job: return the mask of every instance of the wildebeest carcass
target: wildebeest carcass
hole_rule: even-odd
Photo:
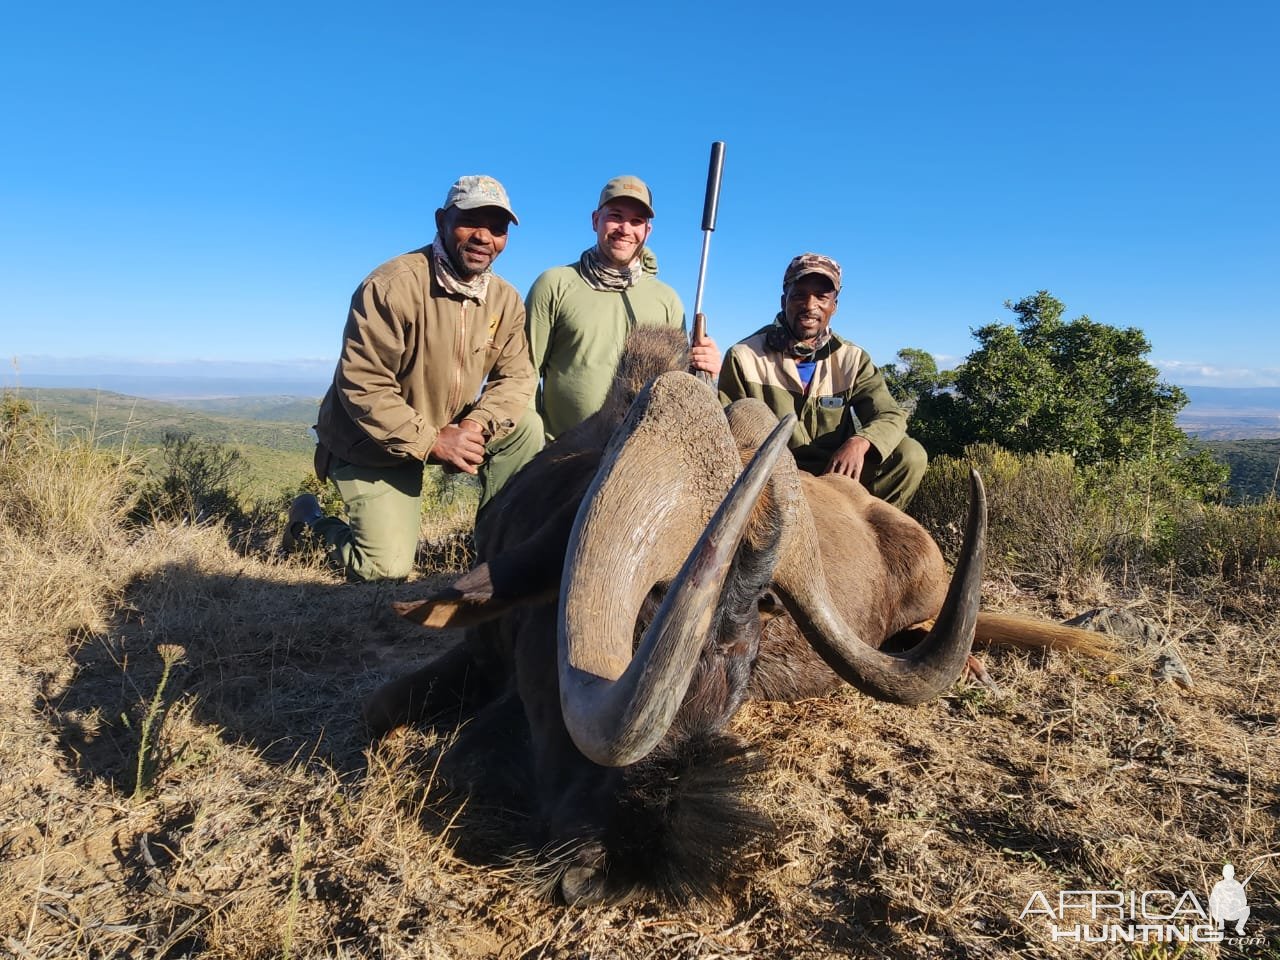
[[[527,735],[535,805],[547,847],[558,851],[551,886],[567,901],[621,896],[638,889],[705,895],[732,872],[737,852],[764,824],[743,797],[744,779],[760,765],[757,752],[725,728],[746,698],[791,700],[829,693],[843,681],[878,699],[915,705],[947,691],[965,668],[977,623],[985,524],[985,498],[976,473],[963,552],[950,582],[938,547],[917,523],[843,476],[812,477],[799,471],[784,444],[790,430],[757,401],[740,401],[723,412],[711,390],[683,370],[686,346],[678,333],[643,328],[631,336],[605,409],[545,449],[482,513],[475,528],[480,565],[422,602],[396,605],[402,614],[430,627],[469,627],[464,642],[420,671],[382,687],[365,708],[374,733],[468,705],[516,697]]]

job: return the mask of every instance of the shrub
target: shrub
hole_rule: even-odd
[[[1008,576],[1056,580],[1065,577],[1083,575],[1097,568],[1103,556],[1107,529],[1095,504],[1085,493],[1071,457],[1061,454],[1014,454],[993,445],[979,444],[966,449],[964,458],[940,457],[932,461],[910,512],[931,532],[946,556],[953,559],[959,554],[968,500],[968,473],[971,466],[976,467],[984,480],[988,502],[988,571]]]
[[[1222,583],[1273,590],[1280,586],[1280,504],[1275,502],[1233,507],[1199,502],[1200,490],[1173,471],[1142,462],[1117,463],[1081,470],[1064,454],[1015,454],[989,444],[967,447],[964,458],[940,457],[933,460],[911,507],[912,514],[929,530],[950,560],[958,556],[967,506],[969,466],[977,467],[985,482],[989,502],[988,571],[993,574],[1037,582],[1063,582],[1121,568],[1136,578],[1165,581],[1171,566],[1186,577],[1210,577]]]
[[[1211,576],[1231,583],[1255,585],[1270,593],[1280,592],[1280,501],[1272,500],[1264,503],[1238,506],[1206,505],[1187,512],[1173,530],[1171,537],[1172,554],[1178,570],[1186,576]]]
[[[218,519],[225,519],[237,524],[245,521],[246,515],[240,501],[240,493],[245,481],[245,461],[240,451],[207,439],[194,437],[190,432],[165,432],[160,451],[162,463],[160,475],[144,489],[138,511],[143,517],[179,522],[198,523]]]
[[[132,506],[138,493],[140,461],[129,453],[100,449],[84,431],[59,430],[55,422],[35,414],[28,403],[7,393],[0,402],[0,521],[49,547],[59,544],[91,545],[105,541]]]

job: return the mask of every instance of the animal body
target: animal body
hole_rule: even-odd
[[[725,728],[746,698],[790,700],[826,694],[843,682],[881,700],[915,705],[944,693],[963,671],[978,623],[986,502],[976,473],[964,548],[952,579],[933,540],[916,522],[845,477],[804,475],[785,448],[790,429],[756,400],[739,401],[723,412],[712,391],[683,370],[686,348],[679,332],[642,329],[631,335],[605,408],[551,445],[511,481],[476,521],[479,565],[422,602],[396,605],[402,614],[430,627],[468,627],[464,642],[431,664],[378,690],[364,712],[373,731],[482,705],[505,704],[525,747],[512,762],[527,762],[542,840],[558,852],[548,886],[566,901],[612,898],[652,888],[684,896],[709,893],[734,870],[738,850],[764,826],[743,797],[744,780],[759,767],[759,754]],[[1055,625],[998,621],[1041,645],[1071,637]]]

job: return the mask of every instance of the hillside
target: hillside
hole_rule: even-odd
[[[158,462],[158,451],[166,432],[190,433],[194,437],[237,449],[243,460],[244,469],[236,491],[247,500],[273,501],[311,471],[314,443],[307,430],[315,419],[318,401],[297,397],[252,397],[190,400],[180,403],[151,400],[98,390],[68,389],[25,389],[15,394],[33,405],[36,411],[56,423],[59,431],[91,436],[99,446],[139,449],[153,465]]]
[[[313,443],[306,430],[314,420],[318,402],[294,397],[244,398],[187,401],[182,404],[149,400],[103,391],[75,389],[27,389],[16,394],[31,403],[39,413],[55,419],[60,427],[90,431],[99,442],[116,442],[127,439],[144,446],[158,444],[166,432],[186,432],[218,443],[256,446],[285,452],[310,453]]]
[[[205,398],[171,398],[167,402],[176,406],[216,416],[257,421],[267,421],[304,424],[309,426],[315,422],[320,398],[289,395]]]
[[[1280,495],[1280,490],[1277,486],[1277,470],[1280,463],[1280,438],[1274,439],[1242,439],[1204,442],[1203,446],[1231,469],[1230,483],[1233,499],[1243,502],[1256,502],[1272,495]]]
[[[1108,660],[1065,650],[982,649],[978,653],[998,690],[963,679],[915,708],[876,701],[849,688],[796,702],[749,701],[720,740],[687,752],[687,767],[654,766],[626,819],[650,827],[618,856],[619,873],[677,853],[667,821],[745,809],[760,823],[729,862],[724,894],[702,902],[694,894],[565,908],[548,894],[578,850],[543,846],[525,716],[511,695],[446,711],[435,726],[415,725],[372,743],[359,717],[372,692],[457,642],[449,631],[425,630],[394,614],[391,601],[419,601],[452,581],[424,569],[404,583],[354,584],[305,555],[279,559],[270,533],[235,550],[221,524],[126,523],[131,477],[114,454],[67,437],[63,453],[37,428],[6,435],[0,429],[0,731],[6,774],[0,782],[0,956],[39,960],[199,957],[203,960],[559,960],[720,957],[724,960],[1044,960],[1269,957],[1279,923],[1280,667],[1275,606],[1280,597],[1280,506],[1197,509],[1178,522],[1174,554],[1131,553],[1105,566],[1092,538],[1122,517],[1123,496],[1087,503],[1070,474],[1030,457],[1018,469],[984,469],[992,509],[983,608],[1056,620],[1100,606],[1123,607],[1150,627]],[[1058,923],[1047,906],[1098,889],[1111,904],[1157,892],[1149,912],[1205,900],[1226,861],[1247,877],[1251,915],[1243,944],[1099,944],[1060,939],[1092,919],[1078,910]],[[942,539],[954,535],[958,483],[930,482],[917,499]],[[1191,689],[1164,678],[1170,657],[1190,671]],[[737,784],[724,758],[735,755],[755,772]]]

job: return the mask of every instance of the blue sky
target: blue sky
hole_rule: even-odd
[[[589,216],[604,180],[627,171],[650,181],[658,210],[652,242],[664,277],[692,307],[702,236],[699,223],[710,141],[727,141],[723,191],[703,302],[722,349],[769,320],[777,307],[782,269],[794,253],[816,249],[841,261],[847,279],[834,325],[887,363],[901,347],[923,347],[948,364],[971,352],[973,327],[1010,318],[1002,303],[1047,288],[1076,316],[1144,329],[1167,380],[1180,384],[1280,385],[1280,56],[1280,5],[1272,3],[672,4],[637,5],[561,4],[27,4],[7,10],[0,38],[0,97],[7,143],[0,151],[0,347],[22,370],[217,367],[290,368],[321,377],[333,367],[350,292],[377,263],[431,241],[433,212],[459,173],[487,172],[506,183],[521,221],[496,269],[523,291],[543,268],[573,260],[592,240]]]

